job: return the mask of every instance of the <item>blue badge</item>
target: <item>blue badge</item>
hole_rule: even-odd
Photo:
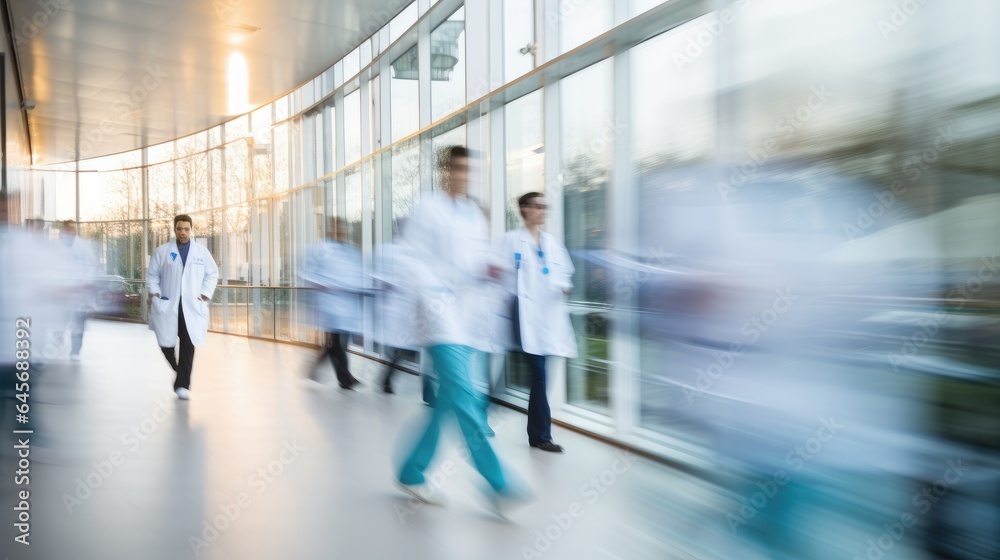
[[[171,252],[170,254],[172,258],[173,261],[176,261],[178,254],[175,252]]]

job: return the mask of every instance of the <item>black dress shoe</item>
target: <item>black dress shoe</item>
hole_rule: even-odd
[[[530,446],[544,451],[560,453],[564,451],[563,447],[550,441],[545,441],[538,443],[530,443]]]
[[[347,383],[341,383],[340,386],[341,388],[349,390],[354,390],[357,386],[363,385],[361,381],[355,378]]]

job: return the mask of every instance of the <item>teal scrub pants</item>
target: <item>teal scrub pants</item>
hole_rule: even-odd
[[[483,433],[483,410],[480,398],[471,384],[471,372],[474,349],[466,346],[445,344],[432,346],[427,349],[433,359],[438,377],[439,389],[431,418],[416,446],[405,461],[399,475],[399,481],[407,485],[422,484],[425,480],[424,473],[434,456],[437,446],[443,420],[452,413],[456,415],[462,433],[468,446],[474,465],[496,492],[500,492],[507,487],[497,456]]]

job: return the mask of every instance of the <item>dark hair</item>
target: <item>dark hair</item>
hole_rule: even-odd
[[[182,214],[175,216],[173,221],[175,229],[178,222],[185,222],[189,223],[193,228],[193,220],[189,215],[185,214]]]
[[[462,146],[454,145],[442,149],[439,153],[438,165],[441,170],[446,170],[450,169],[452,162],[458,158],[470,158],[473,156],[473,152],[467,148]]]
[[[522,209],[529,204],[532,199],[546,196],[542,193],[533,191],[525,194],[518,198],[518,203],[519,209]],[[524,218],[524,214],[523,210],[519,210],[523,219]]]

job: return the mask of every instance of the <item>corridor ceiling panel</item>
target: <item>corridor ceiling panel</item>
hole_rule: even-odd
[[[28,114],[36,166],[117,153],[178,138],[218,124],[283,95],[319,75],[392,18],[409,3],[398,0],[11,0],[12,22],[25,97],[36,105]],[[230,62],[236,52],[246,63],[248,87],[230,84]],[[247,101],[240,112],[231,106],[231,85]]]

